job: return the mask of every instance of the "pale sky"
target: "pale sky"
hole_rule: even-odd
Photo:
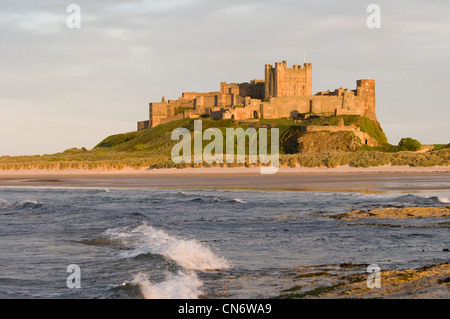
[[[90,149],[108,135],[136,130],[136,122],[148,119],[148,103],[166,98],[177,99],[183,91],[207,92],[219,90],[219,82],[244,82],[254,79],[264,79],[264,64],[286,60],[289,66],[303,63],[302,51],[306,51],[306,59],[313,64],[313,92],[342,87],[355,89],[357,79],[370,78],[376,80],[377,116],[391,144],[397,144],[401,137],[413,137],[425,144],[450,142],[449,62],[450,52],[450,3],[446,0],[371,1],[329,0],[304,1],[294,0],[136,0],[132,1],[100,0],[39,0],[1,0],[0,6],[0,155],[50,154],[74,147],[85,147]],[[381,7],[381,29],[369,29],[366,24],[367,16],[366,8],[373,2]],[[68,29],[66,7],[73,2],[81,7],[81,29]]]

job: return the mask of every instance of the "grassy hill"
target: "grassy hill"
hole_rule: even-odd
[[[387,143],[387,139],[378,122],[374,122],[366,118],[355,116],[334,116],[326,118],[317,119],[304,123],[297,123],[290,119],[268,120],[261,120],[242,124],[232,120],[224,120],[214,121],[210,119],[202,119],[203,130],[213,127],[220,129],[225,139],[226,128],[235,127],[246,129],[250,126],[272,125],[280,129],[280,165],[294,166],[299,165],[307,167],[350,165],[357,167],[377,166],[390,164],[395,165],[425,166],[450,165],[450,150],[448,145],[438,145],[435,150],[429,152],[421,153],[402,151],[392,151],[392,145]],[[91,150],[81,149],[69,149],[63,152],[49,155],[35,156],[6,156],[0,157],[0,169],[5,170],[30,169],[121,169],[127,167],[138,169],[151,167],[155,168],[182,167],[212,166],[208,164],[183,164],[175,165],[171,159],[171,150],[178,141],[171,141],[172,130],[185,126],[192,133],[194,129],[194,119],[183,119],[141,131],[114,135],[107,137]],[[328,151],[317,153],[304,153],[296,154],[292,147],[292,141],[295,141],[301,125],[337,125],[342,117],[346,125],[357,125],[365,132],[377,139],[382,146],[378,148],[361,147],[357,152]],[[211,165],[239,166],[252,164],[215,164]],[[211,142],[203,141],[203,147]]]
[[[202,124],[203,130],[213,127],[219,128],[224,136],[226,128],[231,127],[241,127],[245,130],[251,125],[257,127],[261,124],[270,124],[280,129],[280,136],[281,154],[292,153],[292,149],[288,143],[291,138],[300,134],[300,127],[305,125],[336,126],[342,118],[345,125],[354,125],[361,128],[361,130],[373,137],[382,145],[388,145],[386,137],[379,123],[363,117],[351,115],[345,115],[341,116],[332,116],[325,118],[312,119],[310,121],[299,123],[289,119],[261,120],[254,122],[247,122],[241,123],[231,120],[222,120],[216,121],[209,119],[202,119]],[[108,137],[98,144],[94,149],[104,148],[113,151],[146,151],[151,152],[156,150],[160,153],[169,155],[172,148],[176,142],[171,141],[170,137],[173,130],[180,127],[184,127],[193,132],[194,128],[194,119],[184,119],[157,126],[154,128],[141,131],[115,135]]]

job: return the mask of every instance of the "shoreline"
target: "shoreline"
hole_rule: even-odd
[[[450,192],[450,166],[438,167],[400,167],[385,166],[381,167],[357,168],[348,167],[328,168],[298,168],[281,167],[276,174],[265,175],[260,173],[260,167],[214,168],[155,169],[91,170],[74,169],[62,170],[40,170],[0,171],[0,186],[15,187],[84,187],[107,188],[141,188],[164,189],[181,189],[236,190],[298,191],[353,192],[376,194],[374,193],[413,192]]]
[[[261,167],[201,167],[199,168],[181,168],[183,169],[171,168],[149,169],[148,168],[140,169],[128,168],[120,169],[67,169],[63,170],[51,169],[31,169],[9,170],[0,170],[0,178],[4,176],[18,176],[59,175],[172,175],[195,174],[260,174]],[[407,166],[396,166],[386,165],[384,166],[360,167],[340,166],[335,168],[321,167],[297,167],[293,168],[289,167],[280,167],[277,173],[272,175],[285,173],[292,174],[306,174],[310,173],[319,174],[342,173],[427,173],[450,172],[450,166],[415,167]]]

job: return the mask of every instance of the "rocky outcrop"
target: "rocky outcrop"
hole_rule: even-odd
[[[348,152],[357,151],[362,145],[360,140],[354,133],[347,131],[337,132],[320,131],[316,132],[303,133],[299,136],[297,140],[297,144],[296,149],[297,153],[314,152],[337,151],[343,151]]]

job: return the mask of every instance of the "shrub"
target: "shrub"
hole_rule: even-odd
[[[402,138],[398,145],[400,148],[405,149],[411,151],[415,151],[420,150],[421,146],[421,143],[418,141],[414,139],[410,138]]]
[[[294,168],[296,167],[298,162],[297,161],[295,158],[290,158],[288,163],[289,167]]]
[[[420,142],[414,139],[410,138],[402,138],[397,146],[391,147],[390,150],[391,151],[397,152],[402,151],[416,151],[420,150],[421,146],[422,146]]]

